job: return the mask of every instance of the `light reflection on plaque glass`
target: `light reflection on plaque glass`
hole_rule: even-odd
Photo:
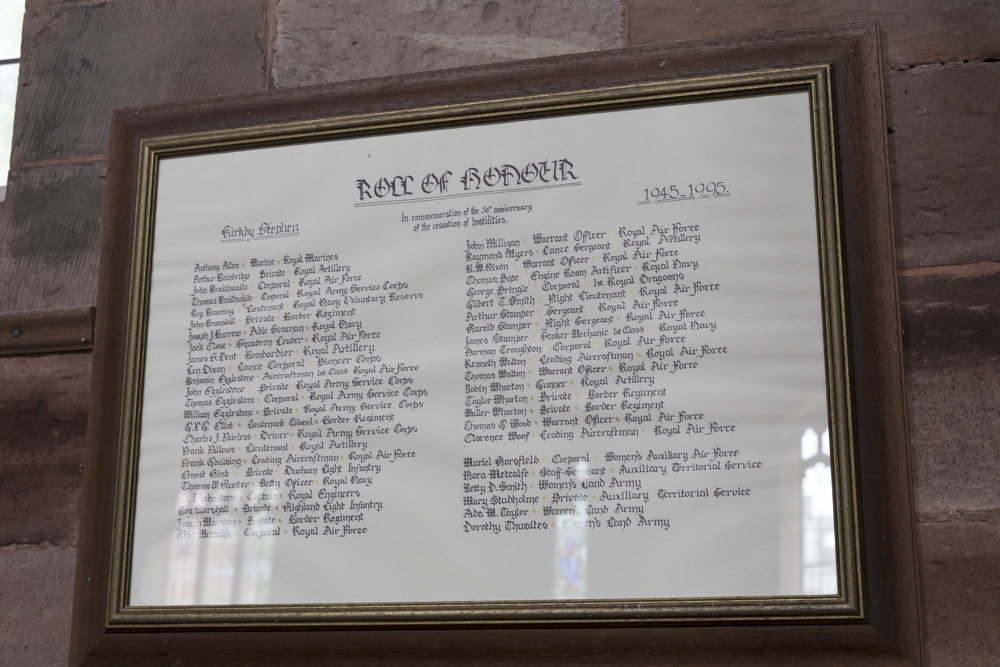
[[[824,430],[821,437],[810,427],[801,438],[801,455],[805,468],[801,484],[802,496],[802,592],[807,595],[825,595],[837,593],[836,561],[833,495],[830,460],[829,430]]]
[[[555,598],[560,599],[581,599],[586,597],[587,587],[587,561],[588,551],[587,540],[588,522],[600,521],[593,515],[588,515],[588,495],[585,487],[588,479],[586,462],[576,463],[577,475],[581,488],[566,495],[572,496],[571,500],[572,504],[565,508],[563,514],[556,517],[557,529],[555,547]]]
[[[206,605],[251,604],[266,602],[270,585],[276,526],[271,529],[266,512],[258,511],[245,515],[248,527],[257,526],[256,533],[247,534],[242,530],[233,530],[231,538],[177,539],[170,542],[164,598],[167,605]],[[193,505],[183,493],[177,502],[180,512],[192,511],[189,521],[195,530],[207,530],[220,526],[243,527],[243,520],[236,518],[236,511],[232,515],[213,513],[205,501],[211,495],[199,491]],[[261,495],[255,486],[250,488],[249,498]],[[234,501],[234,507],[239,506],[243,498],[242,494]]]

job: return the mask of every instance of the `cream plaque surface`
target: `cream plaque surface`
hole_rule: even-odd
[[[779,596],[838,592],[835,570],[809,584],[818,549],[833,549],[833,533],[816,538],[832,508],[829,468],[803,463],[830,447],[810,101],[806,91],[422,131],[163,159],[159,164],[131,572],[131,606]]]

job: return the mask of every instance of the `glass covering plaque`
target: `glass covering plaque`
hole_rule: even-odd
[[[122,595],[129,609],[305,607],[319,614],[465,613],[581,615],[638,605],[659,611],[703,599],[810,604],[843,596],[849,502],[837,458],[849,448],[834,188],[821,70],[767,76],[768,86],[676,99],[666,91],[589,92],[568,105],[481,114],[473,121],[374,118],[359,132],[233,146],[163,151],[150,174],[147,302],[137,309],[145,337],[135,373],[137,388]]]

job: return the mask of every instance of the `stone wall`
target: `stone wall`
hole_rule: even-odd
[[[27,0],[8,197],[0,206],[0,312],[90,305],[95,302],[110,113],[113,108],[618,47],[859,21],[878,22],[882,31],[907,386],[927,655],[931,665],[994,665],[1000,652],[1000,271],[1000,210],[995,187],[1000,177],[1000,10],[993,0],[830,0],[823,2],[780,0],[401,0],[387,4],[365,0]],[[64,665],[68,648],[80,487],[89,395],[89,353],[0,358],[0,665]]]

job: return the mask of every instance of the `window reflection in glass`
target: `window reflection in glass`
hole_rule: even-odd
[[[832,473],[830,466],[829,431],[825,429],[821,437],[815,430],[807,428],[801,439],[801,457],[805,466],[802,481],[802,588],[805,595],[821,595],[836,594],[838,590],[837,584]]]
[[[183,492],[178,497],[179,529],[191,529],[199,536],[186,539],[175,536],[171,541],[168,557],[165,600],[167,605],[204,605],[250,604],[267,602],[270,587],[275,533],[278,528],[266,511],[246,514],[244,519],[236,518],[243,513],[238,511],[243,501],[242,493],[231,503],[208,502],[208,493],[200,490],[193,499]],[[248,489],[248,497],[261,495],[254,486]],[[208,536],[212,533],[228,533],[228,537]]]
[[[260,511],[247,515],[247,536],[240,530],[240,537],[243,541],[242,560],[242,568],[239,587],[238,603],[243,604],[263,603],[267,601],[270,589],[275,536],[280,529],[276,524],[268,523],[274,521],[274,517],[269,516],[267,512]],[[255,485],[250,488],[251,497],[260,497],[259,489]]]
[[[198,564],[202,539],[182,539],[175,536],[171,541],[167,566],[166,593],[165,597],[167,605],[190,605],[195,603],[198,574]],[[204,506],[204,494],[199,492],[193,504],[189,504],[187,492],[180,492],[177,504],[179,517],[180,515],[178,532],[183,529],[196,529],[197,520],[180,513],[193,505],[196,508]]]
[[[587,596],[587,558],[588,554],[586,521],[588,517],[587,512],[587,494],[581,489],[573,498],[572,512],[557,515],[555,521],[557,532],[554,552],[555,578],[555,588],[554,593],[556,599],[581,599]],[[578,462],[576,479],[583,483],[587,480],[587,462]]]

